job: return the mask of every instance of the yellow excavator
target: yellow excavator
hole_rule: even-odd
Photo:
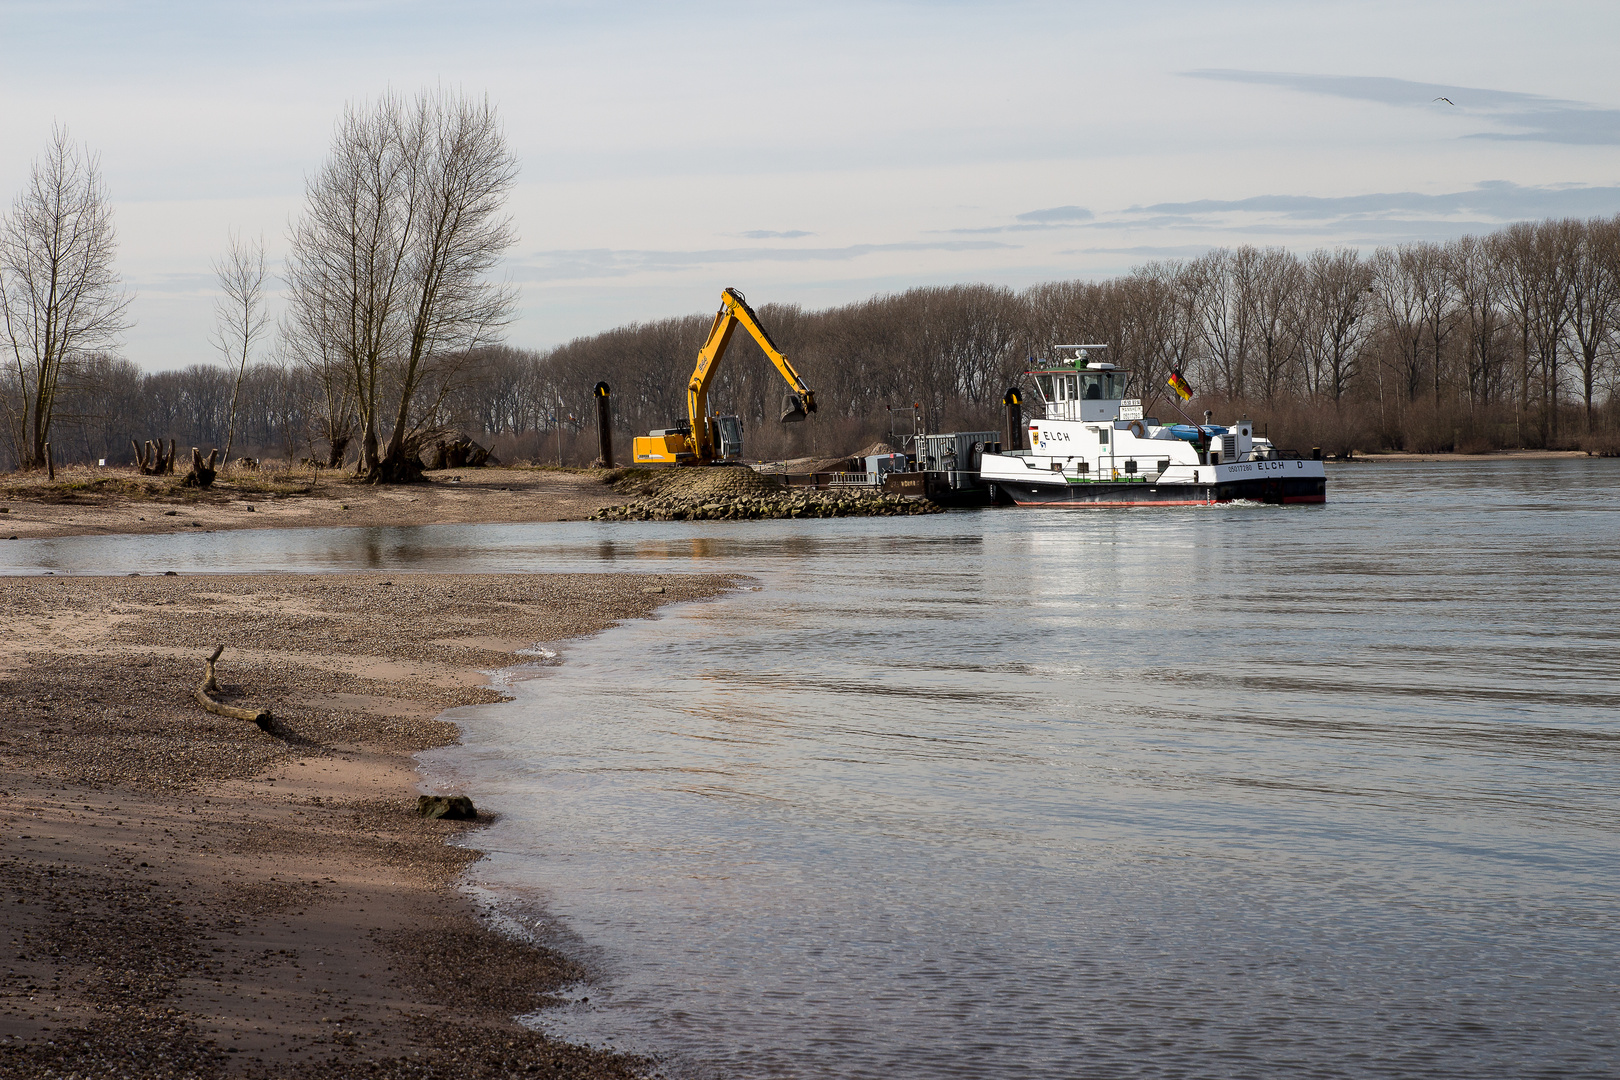
[[[710,464],[739,461],[742,453],[742,424],[737,416],[712,416],[708,415],[708,392],[737,326],[744,326],[791,387],[784,399],[781,422],[801,421],[816,410],[815,396],[782,352],[776,346],[738,289],[724,288],[720,306],[687,387],[688,423],[685,427],[656,430],[634,440],[634,459],[637,464]]]

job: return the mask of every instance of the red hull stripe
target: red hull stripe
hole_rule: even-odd
[[[1016,505],[1023,508],[1046,507],[1071,508],[1102,508],[1144,506],[1201,506],[1218,505],[1223,502],[1245,501],[1258,502],[1252,499],[1235,499],[1123,501],[1106,500],[1076,502],[1066,501],[1019,501],[1015,500]],[[1326,495],[1284,497],[1283,504],[1326,504]]]

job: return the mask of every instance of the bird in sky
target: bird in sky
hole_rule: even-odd
[[[1451,101],[1448,97],[1441,96],[1431,99],[1436,102],[1444,102],[1447,104],[1455,107],[1455,103]]]

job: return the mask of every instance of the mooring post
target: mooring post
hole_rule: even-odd
[[[1008,387],[1002,402],[1007,408],[1007,439],[1006,448],[1010,451],[1020,451],[1024,449],[1024,428],[1021,410],[1021,397],[1017,387]]]
[[[612,428],[609,385],[604,381],[597,384],[594,389],[596,399],[599,440],[599,460],[603,467],[610,468],[614,467],[612,441]]]

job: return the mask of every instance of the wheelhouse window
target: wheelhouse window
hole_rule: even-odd
[[[1059,402],[1076,400],[1078,396],[1077,375],[1053,374],[1036,377],[1048,401]]]
[[[1123,398],[1125,382],[1123,374],[1117,372],[1106,371],[1085,373],[1079,376],[1081,383],[1081,396],[1086,400],[1114,400]]]
[[[1113,372],[1085,372],[1076,374],[1054,373],[1037,373],[1034,377],[1037,388],[1042,398],[1048,403],[1084,400],[1105,400],[1122,398],[1125,387],[1124,374]]]

